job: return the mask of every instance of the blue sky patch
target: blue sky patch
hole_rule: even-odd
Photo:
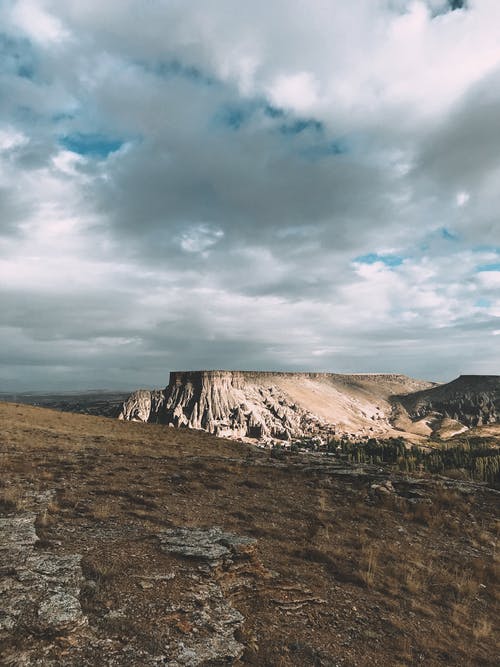
[[[396,267],[402,264],[405,258],[397,255],[381,255],[377,253],[370,253],[362,256],[356,257],[354,261],[358,263],[369,264],[373,264],[377,262],[380,262],[391,268]]]
[[[216,119],[217,123],[234,130],[239,130],[250,118],[254,112],[254,108],[250,106],[245,107],[241,105],[227,105],[220,110],[216,115]]]
[[[492,306],[492,302],[490,299],[484,298],[480,298],[476,300],[475,305],[476,307],[483,308],[489,308]]]
[[[92,134],[74,133],[76,134],[67,135],[59,139],[59,143],[68,150],[81,155],[103,158],[107,157],[110,153],[115,152],[123,145],[124,141],[100,134]]]
[[[265,104],[264,109],[264,113],[271,118],[275,119],[278,118],[284,118],[286,115],[285,111],[280,108],[272,106],[274,105]]]
[[[448,0],[441,6],[431,6],[430,8],[432,17],[435,18],[454,11],[459,10],[463,10],[467,9],[467,0]]]
[[[500,262],[495,262],[497,263],[493,263],[480,265],[476,268],[476,272],[485,272],[496,271],[500,271]]]

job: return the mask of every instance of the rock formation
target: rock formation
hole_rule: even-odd
[[[130,396],[123,406],[119,419],[154,422],[179,427],[202,429],[219,436],[260,440],[290,440],[294,438],[325,433],[364,435],[395,435],[390,420],[392,408],[389,396],[429,388],[434,384],[395,374],[369,374],[347,375],[328,373],[293,373],[218,371],[194,371],[190,372],[171,372],[168,386],[162,391],[139,390]]]
[[[467,427],[483,426],[500,422],[500,376],[463,375],[451,382],[432,388],[416,392],[409,395],[394,397],[403,406],[410,418],[414,421],[425,419],[429,420],[434,430],[451,422],[457,425],[458,431]]]
[[[82,611],[79,598],[82,581],[81,556],[77,554],[55,554],[49,551],[36,548],[38,540],[35,528],[36,513],[25,512],[0,517],[0,590],[2,602],[0,612],[0,641],[10,634],[20,629],[25,633],[38,634],[45,633],[61,635],[71,632],[87,623],[87,619]]]
[[[209,636],[194,637],[188,646],[185,640],[169,647],[172,654],[172,664],[198,666],[218,661],[230,664],[241,656],[245,647],[235,639],[235,632],[243,625],[244,617],[231,603],[231,599],[240,587],[245,586],[245,580],[262,577],[262,567],[256,560],[256,539],[225,532],[218,527],[208,528],[181,528],[168,529],[158,535],[161,549],[166,553],[190,559],[199,566],[204,575],[203,582],[199,586],[194,605],[191,596],[186,596],[182,604],[187,623],[195,625],[197,620],[202,616],[211,629]]]
[[[119,419],[123,419],[131,421],[141,421],[145,422],[154,420],[154,415],[158,415],[165,399],[164,393],[160,390],[138,390],[131,395],[123,404],[122,410],[119,415]]]

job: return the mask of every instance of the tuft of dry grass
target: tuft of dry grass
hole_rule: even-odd
[[[105,521],[109,519],[113,515],[114,511],[114,506],[112,500],[102,500],[92,508],[92,516],[96,519],[101,521]]]
[[[379,567],[378,561],[379,557],[378,548],[371,544],[370,544],[362,549],[361,566],[359,576],[368,588],[372,588],[374,585],[376,580]]]
[[[492,622],[489,619],[482,617],[474,624],[473,629],[473,635],[476,640],[484,639],[488,637],[492,634],[493,626]]]
[[[19,511],[25,508],[26,504],[24,490],[19,486],[5,486],[0,492],[0,511]]]

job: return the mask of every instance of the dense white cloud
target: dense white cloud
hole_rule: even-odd
[[[500,4],[494,0],[464,2],[388,0],[277,0],[235,4],[227,0],[148,0],[8,0],[0,5],[0,256],[0,292],[2,300],[0,386],[6,388],[74,388],[165,383],[168,369],[208,367],[401,371],[432,378],[449,378],[460,372],[499,372],[498,351],[500,250],[499,203]]]

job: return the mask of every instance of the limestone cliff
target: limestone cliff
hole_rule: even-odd
[[[227,371],[205,371],[171,372],[168,386],[162,391],[138,390],[124,403],[120,418],[162,423],[179,427],[202,429],[219,436],[265,440],[277,439],[286,440],[305,435],[313,435],[326,431],[339,434],[350,433],[357,436],[368,435],[396,435],[390,421],[392,410],[390,396],[431,387],[432,383],[415,380],[399,374],[369,374],[347,375],[328,373],[290,373]]]
[[[123,420],[134,421],[158,421],[153,418],[159,414],[163,405],[165,398],[163,390],[150,390],[142,389],[135,392],[124,402],[118,418]]]

